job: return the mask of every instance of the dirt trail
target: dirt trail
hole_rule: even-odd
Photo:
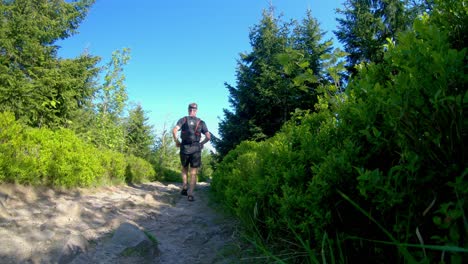
[[[180,196],[175,206],[171,207],[166,207],[161,210],[161,214],[157,221],[152,222],[148,227],[159,241],[160,259],[160,263],[230,263],[232,259],[227,259],[223,254],[223,250],[228,250],[234,240],[234,223],[230,220],[214,212],[212,208],[208,206],[208,184],[200,184],[197,189],[194,202],[189,202],[186,196]]]
[[[198,183],[194,202],[187,201],[187,197],[179,195],[180,185],[153,182],[134,186],[126,186],[60,191],[44,188],[36,188],[13,185],[0,185],[0,263],[58,263],[65,244],[72,236],[81,236],[88,242],[87,254],[92,254],[99,249],[99,245],[105,242],[116,228],[126,222],[133,223],[154,236],[158,241],[159,255],[151,259],[137,259],[131,258],[113,259],[113,263],[132,263],[137,262],[160,263],[235,263],[239,261],[236,251],[238,243],[235,221],[216,212],[209,204],[209,183]]]

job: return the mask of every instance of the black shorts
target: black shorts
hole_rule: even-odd
[[[191,168],[197,168],[201,166],[201,148],[199,143],[195,143],[191,145],[182,145],[181,148],[180,153],[180,157],[181,163],[183,167],[187,167],[190,165]]]

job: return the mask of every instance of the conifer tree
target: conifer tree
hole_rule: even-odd
[[[99,59],[85,54],[76,59],[57,59],[57,51],[59,47],[54,43],[58,40],[66,38],[76,33],[78,27],[94,0],[84,0],[73,2],[45,0],[0,1],[0,12],[2,16],[0,23],[0,110],[14,112],[16,117],[33,126],[41,126],[54,127],[66,125],[71,122],[81,108],[92,100],[93,90],[93,80],[98,71],[95,65]]]
[[[295,74],[294,78],[306,77],[309,81],[303,84],[302,88],[296,89],[297,95],[293,97],[295,104],[295,108],[299,108],[304,110],[313,109],[317,99],[317,95],[316,90],[319,85],[329,82],[324,67],[323,55],[330,54],[332,49],[332,42],[330,39],[326,40],[323,39],[326,32],[322,31],[318,22],[312,15],[311,10],[307,10],[305,17],[300,24],[297,24],[293,32],[292,44],[292,48],[300,54],[300,60],[296,60],[296,64],[302,64],[304,65],[299,72]],[[308,72],[311,74],[303,75]],[[291,55],[289,59],[293,59]],[[297,85],[297,81],[293,83]]]
[[[237,87],[226,84],[230,94],[229,100],[234,111],[224,110],[226,119],[220,123],[219,131],[222,139],[217,145],[218,151],[222,153],[236,145],[243,139],[261,140],[273,135],[275,131],[279,129],[282,121],[281,117],[277,114],[281,104],[282,95],[280,91],[285,87],[280,72],[280,64],[276,61],[276,56],[284,51],[287,44],[287,29],[279,27],[279,19],[274,17],[273,8],[268,11],[264,11],[263,16],[259,24],[254,26],[249,35],[252,52],[245,54],[241,54],[241,58],[238,63],[237,78]]]
[[[127,153],[129,153],[147,160],[149,160],[151,153],[151,149],[154,144],[154,136],[152,133],[152,126],[148,124],[148,118],[145,113],[141,105],[142,104],[137,104],[134,108],[130,109],[125,126],[126,132],[125,139],[126,137],[126,145]]]
[[[331,52],[331,40],[323,40],[324,36],[326,32],[322,31],[319,23],[312,15],[311,10],[307,10],[306,16],[302,21],[302,23],[298,24],[294,30],[293,48],[303,52],[305,56],[305,58],[309,63],[309,67],[313,72],[318,74],[322,72],[321,55]]]
[[[411,25],[413,17],[408,9],[408,0],[347,0],[344,5],[344,9],[338,9],[337,12],[345,17],[336,19],[339,24],[338,29],[334,32],[340,42],[344,43],[345,51],[349,54],[347,58],[347,66],[351,73],[355,72],[352,67],[362,62],[366,63],[371,62],[381,62],[383,59],[383,46],[388,39],[397,42],[397,33],[406,29]]]
[[[313,109],[316,99],[315,89],[320,81],[325,81],[322,63],[322,56],[330,51],[331,42],[322,40],[324,32],[320,31],[318,22],[311,15],[311,11],[307,12],[305,19],[299,24],[295,21],[284,23],[279,17],[275,17],[272,9],[265,11],[259,24],[253,27],[250,34],[251,52],[246,54],[241,54],[241,58],[238,63],[236,87],[226,84],[230,94],[229,101],[233,111],[224,109],[224,118],[219,125],[220,139],[215,139],[214,144],[221,157],[243,140],[262,140],[274,135],[289,118],[296,109]],[[305,82],[298,79],[315,79],[317,82]],[[289,63],[292,67],[284,66]]]

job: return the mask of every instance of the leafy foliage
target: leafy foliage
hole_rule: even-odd
[[[457,49],[461,49],[466,48],[466,43],[468,43],[468,37],[466,33],[468,30],[468,4],[466,0],[450,0],[444,1],[436,0],[436,8],[432,10],[431,15],[429,19],[435,24],[436,24],[441,28],[446,31],[449,35],[450,42],[453,48]]]
[[[103,147],[122,152],[125,150],[125,130],[122,118],[127,101],[127,96],[126,87],[124,83],[125,77],[123,74],[123,66],[127,63],[130,58],[130,50],[125,48],[121,51],[117,51],[113,52],[112,57],[105,67],[106,73],[104,79],[105,81],[98,91],[98,101],[95,103],[96,107],[96,115],[92,135],[93,142],[98,146]]]
[[[143,159],[136,157],[130,154],[127,158],[127,165],[126,170],[125,179],[127,183],[140,183],[146,181],[150,179],[154,180],[156,177],[153,167],[150,163]]]
[[[101,150],[77,137],[73,131],[66,129],[52,131],[46,128],[30,128],[15,121],[13,113],[3,112],[0,116],[0,142],[0,181],[5,182],[12,182],[25,184],[70,187],[99,185],[109,183],[121,183],[125,181],[138,182],[155,178],[155,173],[151,165],[146,161],[131,155],[125,156],[120,153],[108,150]],[[126,173],[127,167],[130,174]]]
[[[334,258],[338,252],[342,262],[354,263],[363,260],[373,263],[436,262],[460,264],[468,252],[468,226],[466,221],[468,192],[466,145],[466,121],[464,117],[467,108],[466,75],[466,48],[455,50],[453,32],[447,32],[440,20],[425,16],[416,20],[411,30],[398,35],[398,43],[388,42],[381,63],[364,65],[357,68],[359,72],[349,83],[345,93],[335,93],[341,89],[323,84],[318,90],[321,94],[316,105],[317,112],[299,111],[274,137],[262,142],[244,141],[226,155],[213,175],[213,188],[220,199],[241,219],[250,235],[256,236],[255,241],[272,252],[276,260],[288,255],[288,262],[316,262]],[[453,11],[437,0],[433,8],[448,18]]]
[[[56,57],[59,47],[55,44],[57,40],[69,37],[76,33],[79,25],[86,15],[94,0],[67,1],[60,0],[18,0],[16,1],[0,1],[0,12],[2,16],[0,23],[0,112],[3,116],[4,142],[0,149],[1,161],[0,181],[67,186],[86,186],[96,184],[110,184],[126,182],[137,182],[155,178],[155,167],[161,176],[173,171],[174,160],[178,162],[178,157],[174,153],[159,155],[163,150],[155,149],[155,137],[141,104],[127,110],[128,98],[125,82],[124,68],[130,58],[130,50],[126,48],[114,52],[110,60],[101,67],[95,66],[101,61],[99,57],[90,55],[86,52],[74,59],[64,59]],[[154,159],[153,155],[165,157],[172,161],[159,162]],[[97,83],[100,72],[104,73],[102,85]],[[176,177],[180,178],[178,165]],[[149,161],[154,162],[149,166]]]
[[[201,154],[202,154],[201,160],[202,164],[198,171],[198,181],[205,182],[211,179],[212,177],[213,172],[213,168],[215,165],[214,154],[206,149],[203,149]]]
[[[179,154],[179,150],[174,143],[171,135],[168,129],[167,130],[165,125],[156,142],[155,148],[153,151],[152,160],[152,164],[154,164],[155,170],[159,172],[158,176],[158,180],[165,181],[181,182],[181,167]]]

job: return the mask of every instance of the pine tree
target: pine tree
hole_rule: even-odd
[[[316,90],[319,85],[328,82],[327,75],[324,68],[323,56],[326,54],[330,54],[332,49],[332,41],[329,39],[324,41],[325,32],[320,29],[320,25],[316,19],[311,15],[311,10],[307,10],[306,15],[301,24],[297,24],[294,30],[292,47],[296,52],[296,54],[300,54],[300,58],[294,62],[298,65],[303,65],[300,70],[293,75],[296,81],[292,81],[297,87],[297,79],[307,79],[310,81],[302,84],[303,86],[296,89],[299,94],[294,97],[292,104],[295,104],[295,107],[303,110],[312,109],[317,100],[317,95]],[[294,55],[291,54],[289,59],[294,59]]]
[[[141,104],[137,104],[135,107],[130,110],[127,119],[125,126],[126,132],[126,146],[127,152],[141,158],[148,160],[150,159],[151,149],[155,142],[154,137],[152,133],[152,126],[148,124],[148,120],[142,107]]]
[[[407,1],[395,0],[347,0],[344,9],[338,9],[337,12],[345,17],[336,19],[339,24],[338,29],[334,32],[339,40],[344,44],[345,50],[349,54],[347,58],[347,66],[351,73],[355,72],[352,67],[362,62],[366,63],[371,62],[380,63],[383,59],[383,46],[388,39],[397,42],[397,34],[411,26],[413,16],[410,13],[406,7],[408,6]]]
[[[226,84],[230,94],[229,100],[234,111],[225,110],[225,120],[221,122],[219,130],[223,141],[217,143],[218,152],[227,149],[238,144],[243,139],[262,140],[274,134],[279,128],[282,122],[281,115],[277,114],[281,106],[282,94],[280,93],[284,86],[280,73],[281,68],[275,57],[284,51],[287,43],[287,29],[279,27],[279,20],[273,16],[273,8],[268,11],[264,11],[263,16],[259,24],[254,26],[249,35],[252,52],[245,54],[241,54],[241,58],[238,63],[237,78],[237,87]]]
[[[0,1],[0,10],[2,17],[0,24],[0,110],[14,112],[16,117],[33,126],[43,126],[54,127],[68,125],[80,109],[91,100],[94,92],[92,82],[98,71],[95,65],[100,58],[87,55],[83,55],[76,59],[70,59],[64,60],[57,58],[58,47],[54,44],[57,40],[66,38],[74,34],[94,0],[84,0],[70,3],[65,1],[39,0],[17,0],[15,1]]]
[[[241,54],[241,58],[238,63],[236,87],[226,84],[230,94],[229,101],[233,110],[224,110],[224,118],[219,125],[219,132],[222,139],[215,139],[214,144],[221,157],[243,140],[262,140],[274,135],[297,109],[313,109],[317,97],[315,90],[321,82],[327,82],[323,68],[322,55],[330,53],[331,41],[321,41],[324,34],[320,29],[318,23],[311,15],[311,11],[307,12],[306,18],[300,24],[293,20],[289,23],[285,23],[273,15],[273,8],[268,11],[264,11],[262,19],[258,25],[254,26],[250,34],[250,39],[252,51],[246,54]]]
[[[307,10],[306,15],[301,24],[298,24],[294,30],[293,49],[301,51],[305,54],[305,58],[309,63],[309,67],[314,73],[318,74],[322,72],[321,57],[322,55],[331,52],[331,40],[323,40],[326,32],[322,31],[318,22],[312,15],[311,10]]]

